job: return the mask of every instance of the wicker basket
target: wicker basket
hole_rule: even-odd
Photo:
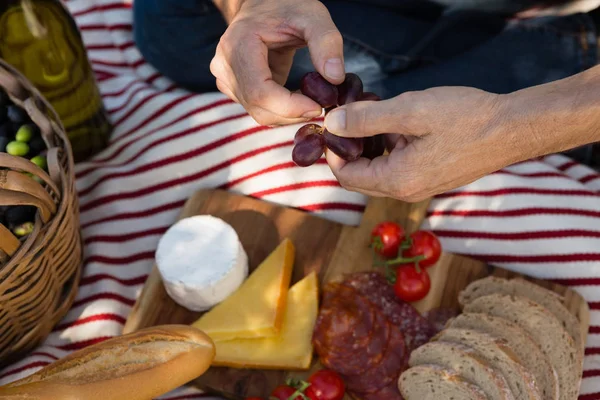
[[[33,122],[37,124],[48,149],[47,157],[48,173],[26,159],[0,152],[0,205],[33,205],[37,207],[33,231],[22,240],[17,239],[7,228],[0,224],[0,264],[0,366],[11,362],[42,342],[70,308],[77,292],[83,256],[79,221],[78,200],[74,184],[73,159],[69,142],[57,115],[49,104],[24,76],[0,59],[0,86],[6,91],[13,102],[26,110]],[[39,178],[35,180],[23,171]]]

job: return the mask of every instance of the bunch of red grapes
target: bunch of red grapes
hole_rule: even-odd
[[[334,135],[319,125],[312,123],[302,126],[297,132],[294,139],[295,145],[292,152],[292,159],[298,166],[305,167],[312,165],[322,156],[326,147],[345,161],[354,161],[362,157],[373,159],[383,154],[385,150],[384,134],[362,138],[347,138]],[[377,101],[381,98],[372,92],[363,92],[363,83],[357,75],[352,73],[347,73],[344,82],[336,86],[330,83],[317,72],[309,72],[301,80],[301,93],[318,103],[324,108],[326,113],[339,106],[358,101]]]

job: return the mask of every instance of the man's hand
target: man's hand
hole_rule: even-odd
[[[210,65],[211,71],[216,78],[219,90],[243,106],[256,121],[263,125],[274,125],[296,123],[306,121],[321,114],[321,106],[300,93],[292,93],[283,87],[289,74],[296,49],[308,46],[315,69],[333,84],[340,84],[345,78],[342,37],[333,22],[326,8],[319,0],[298,0],[246,0],[222,37],[217,48],[216,54]]]
[[[388,149],[390,153],[370,161],[363,158],[348,164],[331,152],[327,152],[327,160],[334,174],[345,188],[374,196],[391,197],[410,202],[420,201],[434,195],[469,183],[520,158],[519,143],[514,137],[500,137],[498,127],[502,124],[500,96],[470,88],[460,87],[441,87],[418,92],[408,92],[388,100],[377,102],[358,102],[333,110],[326,116],[325,125],[328,130],[341,136],[354,137],[363,137],[387,132]]]
[[[367,101],[357,102],[333,110],[325,117],[325,126],[331,132],[341,136],[358,137],[387,133],[389,155],[379,157],[371,161],[363,158],[348,164],[331,152],[327,152],[327,160],[334,174],[345,188],[374,196],[383,196],[414,202],[460,187],[511,164],[540,156],[564,151],[600,140],[600,101],[597,94],[600,90],[600,65],[568,78],[529,88],[505,95],[497,95],[466,87],[440,87],[417,92],[408,92],[391,99],[379,102]]]

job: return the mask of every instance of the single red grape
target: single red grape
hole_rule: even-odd
[[[310,72],[305,74],[301,82],[301,92],[305,95],[321,105],[324,108],[328,108],[337,104],[338,91],[337,87],[326,80],[317,72]]]
[[[331,133],[325,129],[322,134],[326,146],[334,153],[346,161],[354,161],[361,157],[363,150],[363,138],[347,138],[338,136]]]
[[[357,101],[362,97],[363,93],[363,84],[361,79],[356,74],[352,73],[347,73],[344,82],[338,86],[338,93],[337,102],[339,105],[343,105],[351,103]]]
[[[306,136],[297,142],[294,147],[292,153],[292,159],[298,166],[305,167],[312,165],[322,156],[325,148],[325,140],[323,136],[319,134],[313,134]]]
[[[323,128],[320,125],[316,124],[307,124],[299,128],[295,135],[294,140],[294,144],[296,144],[307,136],[315,134],[319,134],[321,133]]]
[[[385,139],[384,135],[380,134],[381,135],[377,135],[370,137],[364,137],[364,147],[361,157],[367,158],[371,160],[384,154],[385,148]]]

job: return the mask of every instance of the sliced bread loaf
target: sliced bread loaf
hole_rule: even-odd
[[[576,345],[573,339],[565,329],[562,324],[549,310],[525,297],[506,295],[496,293],[480,297],[470,301],[464,306],[464,313],[485,313],[508,320],[516,324],[526,331],[540,346],[542,350],[548,357],[559,378],[560,399],[576,399],[578,395],[582,371],[582,362]]]
[[[427,365],[437,365],[447,370],[452,370],[467,381],[479,387],[487,396],[491,400],[515,400],[515,399],[503,375],[499,372],[495,370],[471,347],[456,343],[440,341],[427,343],[414,350],[411,354],[409,362],[409,366]]]
[[[574,340],[581,355],[583,355],[585,343],[584,344],[583,334],[578,318],[565,307],[563,303],[563,298],[558,294],[526,280],[521,278],[509,279],[505,279],[491,276],[486,278],[475,281],[462,291],[459,296],[459,302],[463,307],[471,301],[483,296],[497,293],[501,294],[521,296],[525,297],[547,308],[561,323]]]
[[[466,329],[470,329],[485,333],[497,338],[505,340],[510,348],[514,350],[522,365],[533,374],[545,400],[559,400],[559,393],[558,376],[555,369],[552,366],[548,358],[542,351],[539,345],[532,339],[530,335],[517,325],[505,319],[486,314],[476,313],[463,313],[451,320],[448,326],[452,328]]]
[[[454,371],[450,370],[434,365],[420,365],[406,370],[402,373],[398,381],[398,387],[402,396],[406,400],[440,400],[444,399],[463,400],[489,400],[485,394],[479,387],[467,382]]]
[[[434,341],[444,341],[462,344],[470,347],[476,350],[484,361],[493,368],[502,374],[509,386],[515,398],[521,400],[542,400],[543,398],[534,377],[519,361],[513,350],[509,347],[506,341],[475,330],[467,329],[447,328],[433,338]]]

